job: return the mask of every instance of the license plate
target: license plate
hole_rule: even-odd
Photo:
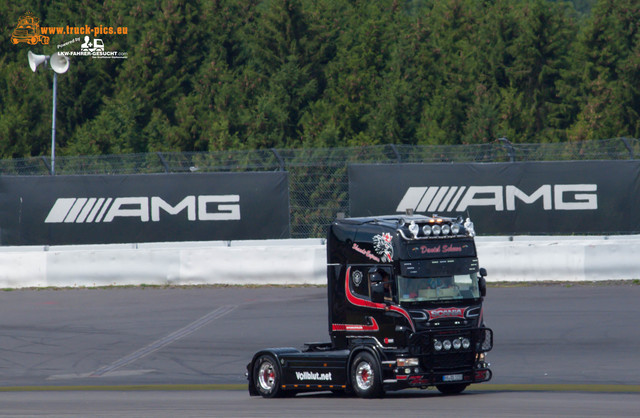
[[[450,375],[444,375],[442,379],[444,382],[448,382],[457,381],[463,380],[463,375],[461,374],[452,374]]]

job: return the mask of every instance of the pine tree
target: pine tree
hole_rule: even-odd
[[[505,67],[510,87],[516,90],[518,94],[505,96],[517,102],[503,101],[503,109],[516,109],[519,116],[506,120],[517,136],[510,139],[517,142],[536,142],[557,140],[557,131],[568,126],[567,117],[562,112],[558,83],[561,79],[562,73],[569,65],[567,56],[576,33],[566,6],[561,4],[550,4],[541,0],[534,0],[517,9],[515,16],[518,26],[513,40],[507,49],[510,56],[510,63]]]
[[[638,137],[640,133],[639,111],[640,105],[640,34],[637,23],[640,19],[640,9],[634,0],[625,0],[617,2],[600,1],[594,8],[581,37],[574,56],[576,78],[578,82],[572,91],[578,98],[580,110],[575,125],[569,130],[569,138],[575,140],[605,138],[624,136]]]
[[[428,23],[432,32],[432,41],[433,64],[435,75],[422,112],[420,127],[417,132],[418,142],[422,144],[454,144],[462,142],[462,132],[467,116],[466,108],[473,99],[474,85],[474,75],[470,71],[474,67],[472,53],[476,37],[474,33],[477,29],[478,14],[474,12],[478,6],[471,0],[456,0],[447,2],[437,3],[429,13]]]

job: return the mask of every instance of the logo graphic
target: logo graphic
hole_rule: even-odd
[[[356,286],[360,286],[360,285],[362,282],[363,277],[363,273],[359,270],[355,270],[353,273],[352,278],[353,281]]]
[[[521,204],[531,205],[541,200],[544,211],[555,210],[598,210],[597,193],[597,184],[544,184],[529,195],[513,185],[479,186],[445,186],[409,187],[396,209],[397,212],[404,212],[408,209],[412,209],[416,212],[464,212],[470,207],[490,206],[497,211],[516,211],[516,200]]]
[[[81,51],[92,52],[103,52],[104,50],[104,44],[102,40],[102,39],[93,38],[93,42],[91,41],[89,36],[84,36],[84,43],[81,44]]]
[[[104,41],[100,38],[92,38],[87,35],[85,35],[79,51],[61,51],[60,54],[67,56],[90,56],[93,58],[100,58],[123,59],[128,58],[128,53],[119,51],[106,51]],[[58,46],[58,48],[63,47],[80,40],[80,38],[76,38]]]
[[[130,218],[139,218],[141,222],[160,222],[161,209],[167,215],[176,215],[186,209],[188,221],[208,221],[241,220],[239,200],[240,202],[240,195],[200,195],[198,196],[187,196],[175,206],[166,203],[162,198],[155,196],[151,197],[85,198],[58,198],[49,212],[44,222],[56,224],[61,223],[108,223],[119,217]]]
[[[40,32],[39,18],[35,16],[29,11],[19,18],[17,26],[12,33],[11,40],[12,44],[17,44],[21,42],[24,42],[30,45],[35,45],[38,43],[49,44],[49,37],[42,35]]]
[[[439,309],[428,310],[427,312],[429,315],[430,320],[440,319],[445,318],[464,318],[464,315],[467,308],[437,308]]]
[[[113,58],[124,59],[128,58],[128,53],[120,51],[107,51],[102,36],[119,35],[128,35],[128,27],[115,27],[100,25],[92,27],[87,25],[81,26],[41,26],[39,18],[29,11],[20,17],[16,26],[11,35],[11,42],[15,45],[23,42],[29,45],[35,45],[39,43],[46,45],[50,43],[50,36],[54,36],[62,37],[62,43],[57,45],[57,50],[78,42],[81,43],[80,49],[73,51],[60,51],[59,54],[67,56],[90,56],[93,58]],[[68,35],[83,35],[84,43],[79,36],[68,39]]]
[[[384,233],[373,236],[374,251],[379,255],[380,255],[383,262],[391,262],[393,258],[393,254],[392,237],[390,233]]]

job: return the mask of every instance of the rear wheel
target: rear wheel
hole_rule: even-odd
[[[458,394],[464,391],[468,385],[469,384],[449,384],[445,385],[436,385],[436,388],[443,394],[450,395],[454,394]]]
[[[282,396],[283,392],[280,387],[281,378],[280,373],[276,359],[270,355],[262,355],[255,363],[253,374],[254,384],[260,395],[266,398],[273,398]]]
[[[351,365],[351,386],[354,392],[358,397],[365,398],[373,398],[382,396],[384,393],[380,368],[378,362],[370,353],[363,352],[356,355]]]

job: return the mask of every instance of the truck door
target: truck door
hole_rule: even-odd
[[[398,341],[398,334],[404,335],[403,329],[398,329],[398,325],[407,329],[413,329],[413,323],[408,313],[397,304],[394,277],[392,268],[388,266],[354,264],[347,266],[343,284],[346,302],[342,304],[343,322],[335,321],[340,315],[333,315],[334,322],[330,325],[334,342],[339,341],[343,344],[348,344],[357,341],[371,340],[386,347],[394,347]]]

